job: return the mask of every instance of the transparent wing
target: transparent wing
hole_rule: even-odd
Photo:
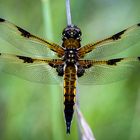
[[[88,59],[103,59],[108,58],[108,57],[118,53],[129,48],[130,47],[134,47],[134,46],[139,44],[140,42],[140,24],[139,24],[132,26],[112,36],[108,38],[95,43],[88,44],[79,49],[79,56]]]
[[[53,56],[55,57],[53,52],[52,51],[56,52],[59,56],[63,54],[64,51],[63,50],[60,46],[54,43],[51,43],[30,33],[19,27],[10,22],[0,18],[0,37],[8,42],[18,49],[22,50],[23,51],[36,56],[53,57]]]
[[[42,83],[51,84],[61,84],[61,83],[63,79],[62,77],[59,77],[56,71],[57,70],[48,65],[54,63],[55,63],[56,60],[43,59],[39,59],[22,56],[13,55],[7,54],[1,54],[0,57],[0,70],[7,73],[12,74],[29,81]],[[61,61],[57,63],[61,63]]]
[[[113,59],[105,61],[94,61],[90,60],[85,62],[91,66],[90,68],[85,70],[85,74],[81,77],[78,78],[78,82],[81,84],[86,84],[99,85],[106,84],[129,78],[133,73],[135,69],[136,68],[140,68],[140,58],[120,58],[118,59]],[[140,73],[138,73],[138,76],[140,76]]]

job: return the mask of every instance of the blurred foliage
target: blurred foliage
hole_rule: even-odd
[[[0,73],[0,140],[53,140],[78,139],[77,128],[77,123],[74,116],[71,130],[71,134],[69,137],[65,132],[65,124],[63,114],[63,93],[62,86],[52,86],[29,82],[10,75]],[[83,86],[79,85],[80,106],[85,118],[91,127],[97,140],[140,140],[140,135],[139,131],[140,127],[140,76],[139,70],[135,70],[131,77],[126,81],[122,81],[108,85],[92,86]],[[72,22],[80,27],[83,33],[83,39],[82,44],[95,41],[101,39],[118,32],[125,28],[137,23],[140,22],[140,1],[138,0],[96,0],[71,0]],[[44,22],[42,1],[36,0],[0,0],[0,17],[4,18],[37,35],[43,37],[47,36],[46,34]],[[50,0],[53,32],[54,36],[53,41],[61,44],[61,33],[66,24],[65,4],[65,0]],[[118,55],[120,56],[140,56],[140,47],[133,47]],[[6,47],[4,43],[0,43],[0,48]],[[56,112],[51,110],[56,107]],[[54,117],[57,121],[53,121]],[[56,98],[54,103],[54,98]]]

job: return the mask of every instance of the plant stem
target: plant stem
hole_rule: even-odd
[[[71,16],[70,4],[70,0],[66,0],[66,11],[67,21],[67,25],[72,25]]]
[[[47,86],[49,87],[48,91],[51,92],[52,105],[50,105],[52,112],[52,118],[50,119],[52,124],[51,129],[52,127],[52,139],[63,139],[62,137],[61,128],[60,128],[61,126],[60,121],[58,119],[59,109],[60,109],[59,105],[59,101],[60,97],[58,92],[60,88],[60,86],[59,86],[49,85],[51,86]],[[44,21],[45,23],[45,27],[46,35],[47,39],[52,40],[54,39],[53,34],[52,23],[51,8],[50,4],[50,0],[42,0],[43,14]]]

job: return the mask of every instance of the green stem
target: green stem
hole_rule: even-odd
[[[50,87],[50,88],[51,89],[47,90],[51,92],[52,105],[50,105],[52,112],[52,118],[50,118],[50,119],[52,123],[52,127],[51,125],[52,131],[52,139],[56,140],[57,139],[63,139],[62,136],[62,132],[60,127],[61,127],[60,121],[58,121],[62,119],[58,119],[59,112],[60,108],[59,103],[60,96],[59,96],[60,94],[58,92],[60,88],[60,86],[56,86],[50,85],[52,86],[47,86]],[[50,4],[50,0],[42,0],[43,14],[44,21],[45,23],[45,27],[46,35],[47,39],[52,40],[54,39],[53,34],[52,23],[51,8]]]
[[[47,39],[53,40],[51,39],[53,39],[53,35],[52,22],[51,11],[50,4],[50,0],[42,0],[43,14],[44,21],[45,25],[44,23],[46,34]]]

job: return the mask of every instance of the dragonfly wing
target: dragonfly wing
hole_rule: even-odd
[[[0,57],[0,70],[7,73],[16,75],[17,76],[24,79],[29,81],[42,83],[51,84],[61,84],[61,83],[63,79],[62,77],[59,77],[56,71],[57,70],[53,68],[48,64],[54,62],[54,60],[44,59],[34,59],[29,57],[21,56],[6,54],[1,54]]]
[[[135,69],[136,68],[140,68],[140,58],[121,58],[117,59],[113,59],[105,61],[96,61],[88,60],[85,62],[90,64],[88,65],[92,66],[90,68],[85,70],[85,74],[81,77],[78,78],[78,82],[81,84],[86,84],[99,85],[106,84],[122,80],[129,78],[133,73]]]
[[[52,43],[49,42],[45,40],[34,35],[33,35],[27,31],[13,24],[6,20],[0,18],[0,37],[8,42],[18,49],[22,50],[23,51],[28,53],[29,54],[36,56],[53,57],[53,56],[56,57],[52,51],[50,50],[52,50],[57,53],[59,54],[57,55],[62,55],[63,53],[63,49],[59,45]]]
[[[140,42],[140,24],[138,24],[133,26],[132,26],[112,36],[108,38],[95,43],[92,43],[82,47],[83,48],[79,49],[79,56],[88,59],[103,59],[108,58],[108,57],[121,52],[122,51],[139,44]]]

